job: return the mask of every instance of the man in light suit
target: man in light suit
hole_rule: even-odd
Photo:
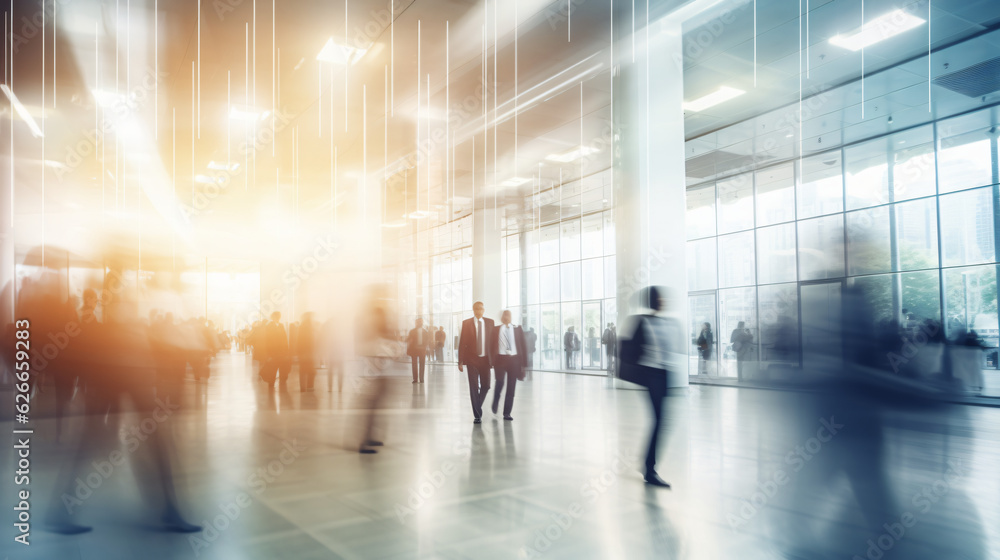
[[[488,342],[494,329],[494,320],[483,317],[485,305],[481,302],[476,302],[473,306],[474,317],[463,321],[459,343],[458,354],[458,368],[461,373],[464,367],[468,368],[468,376],[470,391],[470,398],[474,415],[474,423],[481,424],[482,406],[490,386],[489,378],[491,363],[491,347]]]
[[[504,404],[503,418],[507,421],[513,420],[511,413],[515,391],[516,381],[524,379],[523,370],[527,363],[527,347],[522,327],[511,325],[511,314],[510,310],[504,310],[501,317],[501,325],[496,328],[490,338],[491,352],[495,374],[495,384],[492,408],[492,413],[497,414],[500,396],[506,382],[506,393]]]
[[[418,318],[415,323],[416,327],[409,332],[407,339],[407,355],[411,357],[412,381],[413,384],[424,382],[424,376],[427,352],[431,341],[431,336],[429,332],[423,328],[423,322],[422,318]]]

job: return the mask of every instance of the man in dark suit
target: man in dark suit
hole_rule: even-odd
[[[442,325],[438,330],[434,332],[434,345],[435,360],[440,363],[444,361],[444,355],[443,351],[447,336]]]
[[[411,357],[412,383],[424,383],[424,376],[427,352],[431,341],[431,336],[429,332],[423,328],[423,318],[417,318],[415,324],[415,328],[410,331],[407,338],[407,355]]]
[[[276,375],[280,369],[279,383],[286,383],[290,367],[289,343],[285,329],[280,322],[281,312],[274,311],[270,316],[270,320],[264,328],[265,358],[261,373],[262,380],[270,386],[274,383]]]
[[[527,362],[527,347],[522,327],[511,325],[511,314],[510,310],[504,310],[501,317],[501,325],[496,328],[490,338],[491,352],[495,374],[495,384],[492,408],[492,413],[497,414],[500,396],[506,382],[506,394],[504,404],[503,419],[509,421],[513,420],[511,413],[517,380],[523,380],[523,370]]]
[[[566,355],[566,369],[575,369],[575,355],[580,345],[580,341],[579,337],[575,332],[575,327],[570,326],[564,336],[564,348]]]
[[[464,367],[468,368],[468,377],[470,389],[470,398],[474,415],[474,423],[481,424],[482,406],[490,386],[489,376],[491,363],[489,338],[494,328],[494,323],[492,319],[484,318],[484,303],[476,302],[473,306],[474,317],[463,321],[459,344],[458,368],[461,373]]]

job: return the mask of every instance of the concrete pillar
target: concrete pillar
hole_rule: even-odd
[[[471,316],[471,305],[476,301],[482,301],[485,306],[485,316],[498,318],[501,310],[502,300],[501,293],[502,285],[501,246],[500,239],[501,235],[498,212],[492,208],[481,208],[474,210],[472,227],[473,259],[472,299],[464,303],[469,307],[468,312]]]
[[[666,286],[671,293],[669,314],[677,318],[682,328],[670,351],[686,355],[687,302],[686,267],[683,83],[681,22],[677,19],[663,18],[643,26],[644,13],[637,14],[633,49],[631,5],[618,1],[615,15],[614,38],[613,119],[616,138],[613,157],[618,291],[617,302],[619,319],[641,311],[634,293],[647,285]],[[677,366],[668,379],[670,388],[688,386],[687,360]]]

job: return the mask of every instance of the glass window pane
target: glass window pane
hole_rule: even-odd
[[[899,314],[894,311],[892,292],[892,283],[895,275],[887,274],[854,278],[849,280],[850,284],[861,289],[864,302],[871,314],[873,320],[877,323],[885,321],[899,320]]]
[[[524,266],[528,268],[539,266],[539,245],[538,240],[539,232],[536,230],[525,232],[526,239],[525,260]]]
[[[717,358],[720,349],[724,349],[726,345],[719,338],[716,328],[716,294],[695,295],[688,298],[689,331],[691,346],[688,351],[689,375],[698,375],[717,376]],[[703,346],[698,346],[701,339]]]
[[[906,309],[913,318],[919,321],[930,319],[940,321],[940,292],[939,275],[937,270],[901,273],[900,275],[902,300],[901,307]]]
[[[538,268],[531,268],[523,271],[525,276],[525,295],[527,304],[535,304],[540,303],[539,296],[539,280]]]
[[[612,255],[616,253],[616,239],[615,234],[614,211],[605,211],[603,214],[603,227],[604,249],[604,255]]]
[[[888,187],[887,138],[882,138],[864,143],[845,149],[845,165],[846,171],[845,182],[847,209],[850,210],[883,204],[889,202]]]
[[[562,362],[562,331],[560,321],[560,312],[558,304],[541,305],[541,333],[537,345],[540,351],[537,357],[542,369],[558,369]]]
[[[798,222],[798,251],[799,277],[800,281],[840,277],[844,276],[843,219],[843,215],[836,215],[806,220]]]
[[[581,325],[581,304],[578,302],[563,303],[561,307],[562,315],[562,329],[559,341],[559,345],[563,359],[563,367],[570,369],[578,369],[581,367],[580,352],[579,350],[574,351],[571,356],[567,356],[563,344],[563,336],[571,327],[579,339],[581,350],[585,333],[582,332]],[[568,358],[571,362],[567,361]]]
[[[565,263],[561,264],[561,301],[572,301],[581,299],[581,271],[580,260],[575,262]]]
[[[505,307],[521,306],[521,284],[520,286],[521,275],[520,271],[515,271],[507,273],[507,297]]]
[[[940,208],[941,238],[942,236],[944,267],[983,263],[994,261],[994,243],[992,189],[987,188],[946,195],[939,198]]]
[[[616,279],[617,275],[616,264],[616,257],[613,256],[603,258],[604,264],[604,297],[608,298],[612,298],[616,297]]]
[[[796,280],[796,250],[795,227],[793,223],[757,229],[758,269],[758,284],[769,284],[783,282],[792,282]]]
[[[566,262],[580,259],[580,221],[575,219],[561,223],[561,249],[560,262]]]
[[[581,252],[582,258],[589,258],[602,256],[604,247],[603,237],[602,233],[603,213],[598,213],[583,217],[582,222],[582,243]]]
[[[843,192],[841,172],[841,157],[839,152],[831,152],[801,159],[801,181],[797,194],[798,215],[799,219],[843,211]]]
[[[760,333],[760,360],[768,363],[769,368],[773,363],[788,366],[797,366],[799,362],[798,299],[797,283],[763,286],[758,288]]]
[[[756,289],[751,287],[722,290],[719,291],[719,312],[720,326],[717,335],[719,341],[720,377],[737,377],[739,372],[742,379],[753,378],[756,372],[756,348],[758,343]],[[748,330],[752,337],[752,343],[739,352],[739,360],[731,342],[740,322],[744,323],[743,328]]]
[[[716,235],[716,216],[715,207],[716,201],[715,184],[687,190],[686,195],[687,202],[686,223],[687,239],[693,239]]]
[[[984,353],[982,366],[992,368],[997,368],[998,325],[997,318],[997,282],[995,265],[944,270],[946,306],[945,307],[947,332],[950,337],[954,338],[966,330],[974,330],[980,342],[988,348]]]
[[[559,226],[556,224],[540,229],[539,255],[539,265],[545,265],[554,264],[559,262]]]
[[[604,274],[604,266],[602,258],[595,258],[582,261],[582,275],[583,291],[582,298],[587,300],[592,299],[600,299],[604,297],[604,288],[603,284]]]
[[[896,216],[896,230],[897,248],[899,260],[898,270],[912,270],[925,269],[937,267],[938,261],[938,240],[936,207],[936,200],[932,198],[896,204],[894,208]]]
[[[795,220],[794,164],[790,163],[772,167],[756,173],[757,203],[757,227]]]
[[[746,232],[719,237],[719,282],[721,287],[747,286],[755,284],[755,266],[754,231]]]
[[[719,226],[719,234],[751,229],[754,225],[753,174],[746,173],[718,182]]]
[[[846,213],[848,272],[849,276],[869,274],[892,271],[891,256],[889,210],[887,206]]]
[[[893,151],[893,200],[898,201],[927,196],[935,194],[936,182],[936,167],[932,125],[923,127],[891,136],[891,147]]]
[[[989,131],[991,125],[989,111],[985,110],[953,119],[944,120],[938,123],[939,190],[943,193],[992,184],[992,158]]]
[[[520,235],[516,234],[507,237],[506,255],[507,269],[509,271],[517,270],[521,268],[520,255]]]
[[[539,268],[539,279],[541,298],[541,303],[551,303],[560,301],[559,265],[553,265]]]
[[[716,238],[712,237],[705,239],[687,242],[687,264],[688,290],[693,291],[712,289],[717,288],[717,269]]]

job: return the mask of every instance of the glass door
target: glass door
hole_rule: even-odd
[[[583,344],[582,368],[592,370],[599,370],[603,367],[601,338],[603,333],[602,324],[602,301],[597,301],[583,302],[583,324],[581,336]]]
[[[801,342],[803,367],[807,370],[811,367],[824,366],[835,366],[842,362],[841,299],[843,285],[842,281],[800,284],[799,293],[801,320]]]
[[[689,341],[692,347],[688,353],[688,374],[712,377],[718,377],[718,346],[719,342],[717,330],[716,294],[712,292],[689,296]]]

